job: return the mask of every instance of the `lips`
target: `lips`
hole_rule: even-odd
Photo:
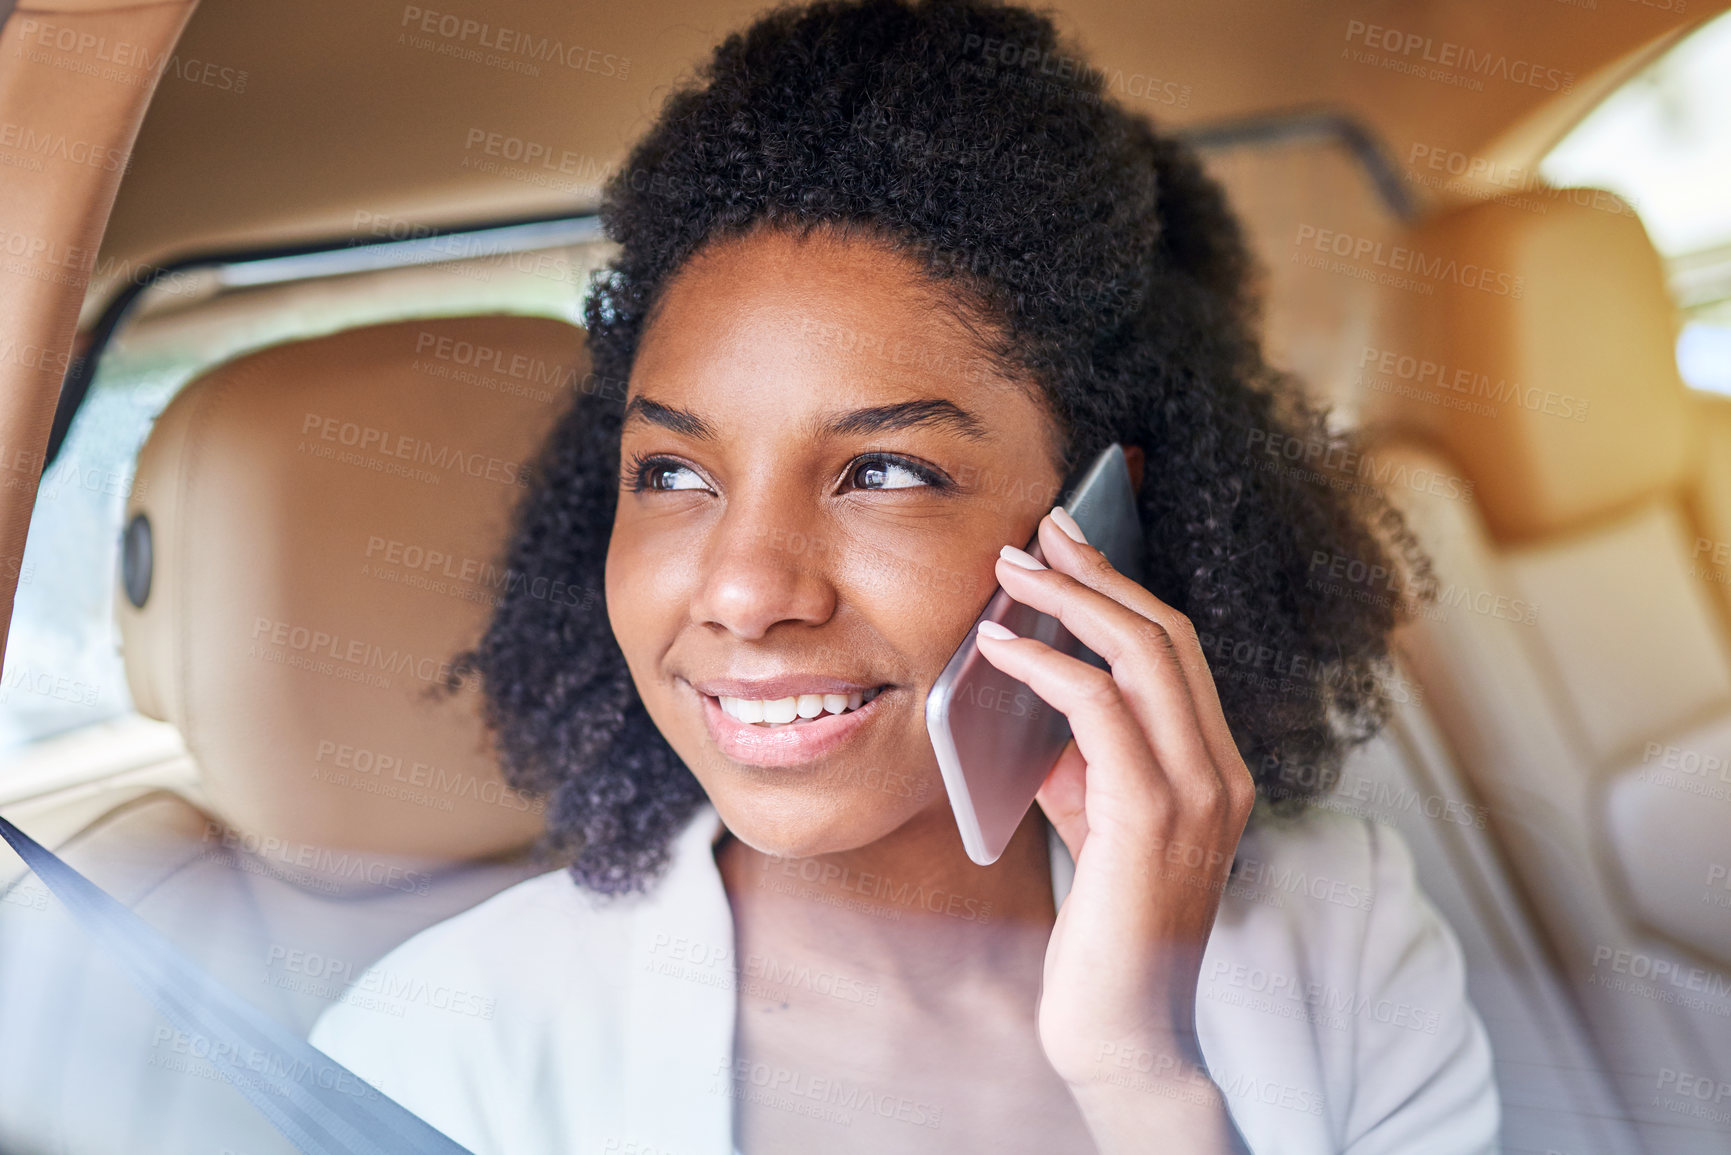
[[[723,710],[718,696],[697,691],[710,735],[724,755],[736,761],[758,766],[796,766],[829,755],[856,737],[885,710],[885,701],[894,697],[894,687],[883,687],[858,707],[842,713],[828,713],[778,724],[742,721]]]

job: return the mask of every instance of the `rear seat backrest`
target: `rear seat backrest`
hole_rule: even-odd
[[[506,582],[539,584],[550,598],[597,597],[599,591],[570,589],[555,575],[507,575],[501,560],[511,514],[552,418],[582,379],[581,331],[553,319],[495,316],[377,325],[266,349],[219,367],[185,389],[162,414],[143,452],[126,517],[149,519],[153,574],[143,607],[118,599],[127,675],[140,711],[179,726],[219,814],[248,839],[463,860],[520,847],[540,829],[539,816],[500,781],[480,719],[475,682],[448,700],[436,698],[455,654],[477,640]]]
[[[1600,767],[1622,764],[1641,755],[1644,742],[1657,734],[1674,733],[1696,721],[1717,716],[1731,706],[1731,668],[1713,607],[1702,587],[1689,573],[1688,552],[1693,540],[1677,501],[1660,497],[1612,523],[1506,550],[1502,560],[1516,590],[1533,609],[1533,633],[1541,656],[1592,762]]]
[[[1493,203],[1455,211],[1421,229],[1411,248],[1451,270],[1417,306],[1411,335],[1384,343],[1431,367],[1415,389],[1372,388],[1371,418],[1388,433],[1380,457],[1461,474],[1473,484],[1468,498],[1394,490],[1438,566],[1440,602],[1402,638],[1451,747],[1493,809],[1493,823],[1586,1013],[1605,1062],[1650,1151],[1723,1151],[1731,1125],[1696,1110],[1690,1097],[1700,1078],[1731,1079],[1731,952],[1704,891],[1713,865],[1731,858],[1731,791],[1717,799],[1662,771],[1667,750],[1731,756],[1731,658],[1722,617],[1691,563],[1697,544],[1690,492],[1701,470],[1700,417],[1676,374],[1674,320],[1659,261],[1636,217],[1557,199],[1540,215]]]

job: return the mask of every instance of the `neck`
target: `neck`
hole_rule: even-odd
[[[772,927],[777,951],[816,951],[913,982],[934,976],[954,977],[958,971],[1038,971],[1055,916],[1046,823],[1037,808],[1031,809],[998,862],[984,868],[968,860],[947,804],[942,798],[895,831],[862,847],[794,860],[766,855],[729,836],[716,848],[717,860],[733,906],[742,950]]]

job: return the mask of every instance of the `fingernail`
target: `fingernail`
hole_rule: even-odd
[[[1050,517],[1064,533],[1078,543],[1087,544],[1087,541],[1080,527],[1069,513],[1060,506],[1055,506],[1050,513]]]
[[[981,620],[977,626],[977,633],[996,640],[1014,640],[1018,635],[998,622],[990,620]]]
[[[1044,564],[1025,551],[1011,545],[1005,544],[1000,551],[1000,556],[1011,563],[1028,570],[1043,570],[1047,568]]]

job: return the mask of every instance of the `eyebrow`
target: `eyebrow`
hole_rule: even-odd
[[[684,408],[668,406],[639,396],[631,400],[626,407],[623,424],[628,427],[634,420],[662,427],[695,439],[711,441],[716,437],[714,429],[698,415]]]
[[[857,436],[889,432],[920,426],[947,428],[968,439],[978,441],[990,439],[984,424],[975,414],[945,399],[922,399],[846,411],[832,416],[822,422],[815,431],[818,435]],[[662,427],[697,440],[712,441],[717,438],[716,429],[689,409],[666,405],[640,396],[631,400],[626,407],[624,422],[641,421]]]

